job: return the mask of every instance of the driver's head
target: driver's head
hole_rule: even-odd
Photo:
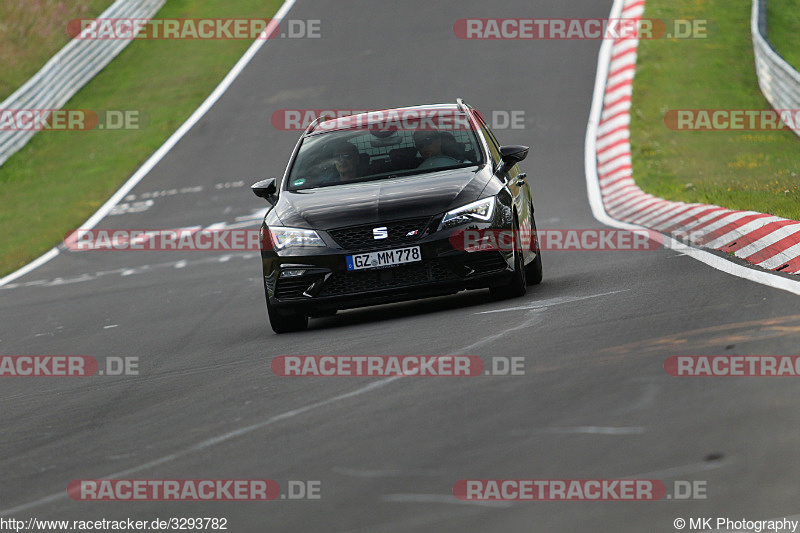
[[[424,160],[436,155],[441,155],[441,137],[438,131],[422,130],[418,130],[413,135],[414,144]]]
[[[334,163],[337,171],[342,180],[348,180],[358,177],[358,172],[359,152],[356,146],[346,141],[343,141],[334,145],[332,151]]]

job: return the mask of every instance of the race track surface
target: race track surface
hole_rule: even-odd
[[[673,519],[701,516],[765,519],[800,513],[797,449],[800,439],[800,398],[793,378],[674,378],[662,366],[669,355],[796,355],[800,331],[800,309],[796,296],[721,273],[672,249],[644,252],[545,252],[545,280],[522,298],[497,303],[486,291],[351,311],[311,321],[308,332],[275,336],[267,325],[259,259],[255,253],[129,251],[65,253],[0,290],[0,355],[66,354],[139,358],[139,376],[72,378],[3,378],[0,390],[0,513],[3,517],[78,520],[127,518],[226,517],[231,531],[361,532],[674,531]],[[172,228],[253,222],[266,204],[247,189],[257,179],[281,175],[299,133],[274,129],[269,118],[275,110],[306,108],[365,109],[465,100],[488,115],[493,110],[524,110],[526,128],[495,131],[503,144],[530,144],[531,154],[521,167],[530,175],[539,229],[599,229],[586,200],[582,154],[600,41],[463,41],[452,35],[455,19],[474,17],[605,18],[609,2],[524,0],[383,3],[348,0],[298,1],[288,19],[321,19],[322,38],[270,40],[216,105],[132,192],[139,199],[155,191],[184,191],[156,198],[146,211],[109,216],[98,228]],[[65,489],[70,480],[113,477],[136,479],[231,479],[320,480],[322,499],[314,501],[232,502],[87,502],[70,500]],[[643,502],[461,502],[452,495],[453,484],[462,479],[617,479],[630,477],[707,482],[707,500]],[[525,358],[525,375],[463,378],[289,378],[274,376],[269,364],[276,355],[467,355]]]

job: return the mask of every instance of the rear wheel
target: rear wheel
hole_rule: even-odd
[[[274,332],[278,334],[306,330],[308,323],[308,316],[304,314],[289,310],[275,308],[269,303],[269,299],[267,296],[267,308],[270,325]]]
[[[515,267],[513,275],[509,283],[501,286],[490,287],[490,294],[497,299],[505,299],[524,296],[527,290],[526,271],[518,234],[518,230],[514,229],[514,265]]]

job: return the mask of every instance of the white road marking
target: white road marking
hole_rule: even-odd
[[[224,182],[215,184],[214,188],[218,190],[222,189],[237,188],[245,186],[245,181],[237,181],[235,182]]]
[[[504,312],[545,308],[550,306],[580,301],[592,298],[610,295],[630,291],[630,288],[606,293],[584,296],[578,296],[558,297],[550,299],[536,301],[525,305],[499,309],[474,313],[475,314],[488,314]]]
[[[594,426],[578,426],[574,427],[557,427],[527,430],[514,430],[509,433],[513,436],[520,436],[540,434],[583,434],[606,435],[637,435],[646,433],[646,428],[642,427],[616,427]]]
[[[154,204],[154,200],[144,200],[146,201],[123,202],[114,206],[107,216],[114,216],[132,213],[140,213],[149,210]]]
[[[127,276],[148,272],[152,272],[158,269],[171,269],[178,268],[179,263],[185,263],[183,268],[208,264],[224,263],[235,257],[247,260],[255,258],[259,256],[259,252],[241,252],[243,253],[229,254],[218,257],[205,257],[201,259],[193,260],[189,260],[183,259],[175,261],[151,265],[142,265],[133,268],[129,267],[107,271],[100,271],[93,274],[85,273],[80,275],[75,278],[56,278],[52,280],[37,280],[21,283],[14,283],[3,286],[0,286],[0,290],[10,290],[25,287],[47,287],[89,281],[93,281],[102,277],[114,275]]]
[[[179,189],[175,188],[166,190],[152,191],[145,192],[138,195],[132,194],[127,195],[124,199],[125,202],[131,202],[137,199],[143,200],[148,199],[168,197],[180,194],[195,193],[202,192],[205,188],[201,185],[196,185],[198,186],[184,187]]]

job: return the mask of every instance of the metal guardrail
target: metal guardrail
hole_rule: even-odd
[[[134,39],[72,39],[41,68],[32,78],[0,104],[0,110],[41,109],[59,109],[65,104],[89,81],[121,52]],[[134,18],[149,19],[165,4],[167,0],[117,0],[98,18]],[[37,132],[30,130],[1,130],[0,135],[0,167],[10,157],[28,143]]]
[[[756,68],[760,89],[775,110],[794,110],[793,116],[800,108],[800,73],[778,54],[768,41],[767,22],[767,0],[752,0],[751,31],[754,50]],[[800,125],[794,124],[793,131],[800,137]]]

